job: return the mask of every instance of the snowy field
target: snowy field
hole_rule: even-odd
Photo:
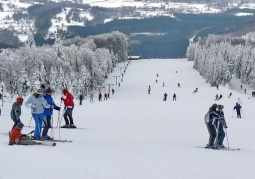
[[[213,179],[217,178],[232,179],[252,179],[255,175],[255,144],[253,139],[255,126],[254,115],[254,99],[250,99],[251,89],[247,87],[247,95],[240,88],[239,80],[234,80],[231,87],[219,86],[219,90],[207,84],[203,78],[192,67],[193,63],[183,59],[176,59],[172,60],[166,59],[153,59],[149,60],[131,61],[127,69],[120,87],[114,87],[116,93],[107,101],[89,103],[89,100],[84,101],[81,107],[76,100],[73,117],[75,124],[82,129],[61,129],[59,134],[59,129],[54,129],[54,138],[73,140],[73,143],[57,143],[57,147],[41,146],[9,146],[7,133],[13,125],[9,114],[12,103],[6,103],[2,106],[2,116],[0,116],[0,164],[1,168],[0,179],[11,179],[15,178],[24,179],[43,179],[47,178],[54,179],[138,179]],[[204,121],[204,116],[208,109],[215,101],[215,94],[222,94],[224,98],[216,103],[225,105],[224,111],[228,126],[227,133],[230,148],[241,148],[241,151],[227,151],[198,148],[206,145],[209,137]],[[243,109],[243,118],[238,119],[232,110],[238,98],[242,99]],[[24,124],[28,125],[31,118],[30,109],[23,105],[21,119]],[[54,127],[59,119],[57,110],[54,114]],[[168,93],[168,101],[162,101],[164,93]],[[27,133],[34,129],[25,127],[22,133]],[[177,101],[172,101],[173,92],[177,94]],[[56,103],[60,104],[59,96],[55,96]],[[192,94],[196,86],[199,93]],[[149,84],[151,88],[150,96],[147,91]],[[232,90],[232,98],[227,97]],[[223,145],[228,146],[226,138]],[[176,87],[179,82],[181,87]],[[35,126],[33,120],[31,125]],[[157,78],[158,83],[154,82]]]

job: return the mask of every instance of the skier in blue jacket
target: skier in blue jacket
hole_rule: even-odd
[[[240,114],[241,109],[241,105],[237,103],[235,104],[237,105],[235,105],[233,110],[236,110],[237,114],[237,118],[241,118],[241,112]]]
[[[31,108],[31,110],[32,116],[35,122],[34,139],[38,140],[40,139],[42,123],[44,114],[44,110],[45,108],[49,108],[51,107],[47,102],[42,95],[43,94],[43,90],[42,89],[38,89],[37,92],[32,95],[26,100],[25,105],[26,106]]]
[[[46,92],[43,97],[44,97],[44,98],[50,106],[50,108],[46,108],[44,111],[44,121],[43,119],[44,124],[44,128],[42,132],[42,138],[46,140],[51,140],[52,138],[47,135],[49,128],[51,128],[51,117],[53,113],[53,109],[58,110],[59,112],[60,108],[61,107],[59,107],[55,104],[53,99],[51,95],[52,93],[52,89],[50,88],[49,87],[46,91]]]

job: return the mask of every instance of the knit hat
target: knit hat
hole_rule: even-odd
[[[40,87],[44,89],[45,89],[45,85],[43,83]]]
[[[18,127],[22,129],[24,126],[24,124],[20,122],[17,124]]]
[[[67,89],[63,89],[63,94],[69,93],[68,92],[68,90]]]
[[[51,88],[47,88],[46,93],[52,93],[52,89]]]
[[[43,90],[42,89],[38,89],[36,93],[37,94],[43,94]]]
[[[17,102],[22,103],[23,103],[23,98],[22,97],[18,97],[16,100]]]

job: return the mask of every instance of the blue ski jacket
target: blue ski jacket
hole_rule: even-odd
[[[53,113],[53,109],[58,110],[60,110],[60,107],[59,107],[55,104],[53,99],[51,95],[45,94],[44,95],[43,94],[44,98],[51,107],[53,105],[54,106],[52,110],[52,108],[48,108],[44,109],[44,115],[47,116],[51,116]]]

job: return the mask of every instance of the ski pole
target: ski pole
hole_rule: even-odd
[[[54,134],[53,123],[53,115],[52,113],[51,122],[51,127],[50,125],[51,129],[51,137],[54,138]]]
[[[229,148],[229,144],[227,132],[227,128],[225,128],[227,141],[228,145],[228,149]]]
[[[31,123],[32,117],[32,115],[29,123],[29,128]]]
[[[58,119],[56,129],[58,126],[58,125],[60,117],[60,113],[62,102],[62,101],[61,99],[60,110],[58,112]],[[53,123],[52,124],[53,126]]]

